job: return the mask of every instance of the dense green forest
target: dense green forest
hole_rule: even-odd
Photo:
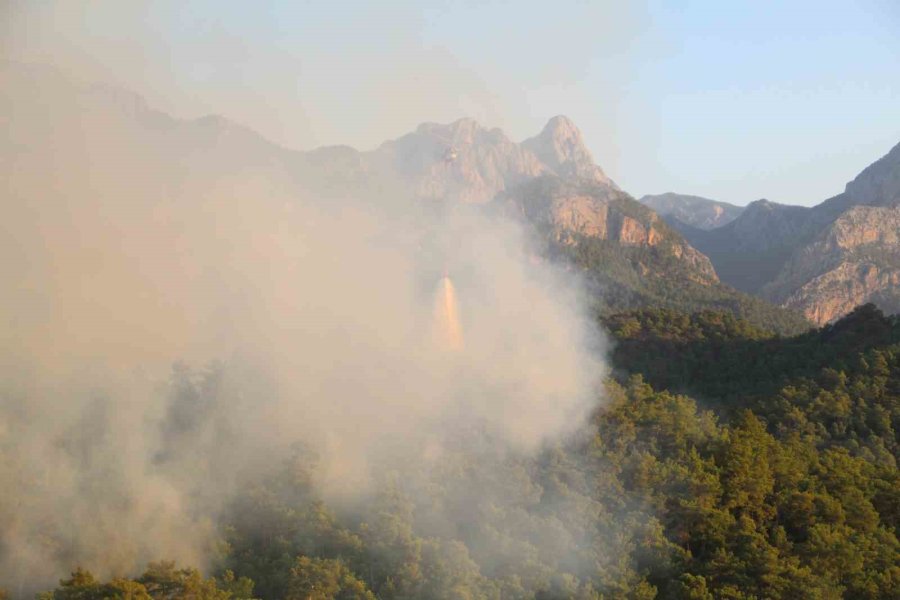
[[[100,581],[81,568],[42,599],[146,598],[383,599],[569,598],[692,599],[868,599],[900,597],[900,473],[897,468],[900,421],[900,318],[888,317],[869,304],[831,326],[784,338],[723,312],[680,313],[673,310],[643,310],[603,317],[615,340],[612,371],[605,384],[605,400],[582,435],[530,457],[479,447],[473,439],[464,440],[443,460],[441,470],[422,479],[389,472],[364,506],[329,506],[312,483],[317,458],[313,449],[298,446],[292,458],[277,466],[233,500],[221,523],[221,539],[209,576],[165,562],[151,564],[139,578]],[[187,400],[213,387],[180,371],[175,375]]]

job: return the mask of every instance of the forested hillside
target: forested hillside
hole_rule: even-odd
[[[424,479],[407,479],[388,472],[367,506],[328,505],[315,491],[316,448],[298,447],[292,460],[273,468],[258,484],[244,490],[221,519],[214,580],[164,562],[151,565],[142,577],[101,582],[85,571],[76,572],[45,598],[343,598],[632,598],[637,599],[896,598],[900,575],[900,475],[897,468],[900,415],[900,321],[866,305],[834,325],[791,338],[777,337],[725,313],[707,312],[690,315],[667,310],[637,311],[605,319],[617,341],[614,372],[605,385],[606,404],[597,410],[586,433],[574,442],[545,449],[536,459],[471,448],[467,439]],[[184,402],[212,401],[214,370],[201,375],[178,372],[178,388]],[[435,514],[456,516],[436,522]]]
[[[696,311],[724,311],[755,326],[785,335],[802,333],[812,326],[800,313],[777,306],[716,281],[698,282],[694,273],[672,255],[660,251],[654,247],[639,247],[623,248],[601,239],[580,236],[574,243],[565,245],[551,244],[548,254],[580,268],[591,287],[600,312],[606,316],[639,307],[657,307],[689,314]]]

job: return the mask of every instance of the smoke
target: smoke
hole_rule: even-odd
[[[216,518],[239,489],[300,441],[321,456],[315,483],[325,498],[352,503],[369,494],[385,465],[424,472],[440,466],[448,440],[473,432],[498,452],[526,457],[576,432],[596,402],[598,339],[587,317],[576,281],[550,266],[529,261],[528,238],[518,226],[469,207],[429,208],[390,186],[325,198],[319,190],[329,187],[307,171],[300,182],[291,157],[223,123],[175,121],[148,109],[126,92],[79,85],[56,72],[5,65],[3,75],[0,181],[3,190],[0,328],[0,580],[17,595],[43,588],[79,564],[103,574],[128,574],[161,557],[202,565],[216,542]]]

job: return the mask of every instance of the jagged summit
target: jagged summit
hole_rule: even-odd
[[[539,135],[524,141],[521,145],[530,151],[544,164],[559,176],[584,178],[607,185],[615,186],[595,162],[593,157],[587,148],[580,130],[567,116],[557,115],[549,120]]]
[[[567,179],[585,180],[611,188],[616,187],[594,161],[577,127],[565,116],[557,116],[550,120],[540,134],[521,143],[515,143],[500,128],[487,128],[471,118],[462,118],[447,124],[428,122],[420,124],[413,132],[385,143],[369,155],[378,165],[401,175],[421,197],[444,200],[451,198],[463,202],[487,202],[506,189],[538,176],[553,175]]]
[[[571,149],[584,149],[583,137],[580,131],[571,119],[563,115],[558,115],[551,118],[544,127],[539,135],[534,137],[545,139],[556,145],[563,155],[570,154]],[[568,145],[568,149],[563,147]]]

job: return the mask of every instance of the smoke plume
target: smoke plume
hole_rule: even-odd
[[[321,456],[315,482],[325,498],[351,504],[367,494],[386,465],[425,471],[439,466],[446,441],[472,432],[501,451],[526,456],[577,431],[596,401],[597,344],[573,280],[550,266],[529,261],[527,238],[519,227],[470,207],[425,207],[389,184],[376,191],[323,198],[311,174],[300,182],[287,161],[268,158],[269,146],[220,121],[176,121],[151,110],[123,91],[79,85],[54,72],[6,65],[4,73],[0,150],[3,197],[0,320],[0,580],[16,595],[46,587],[78,564],[102,574],[132,574],[151,559],[168,558],[205,565],[216,539],[216,518],[239,488],[301,441]],[[200,380],[216,388],[212,404],[183,385]]]

